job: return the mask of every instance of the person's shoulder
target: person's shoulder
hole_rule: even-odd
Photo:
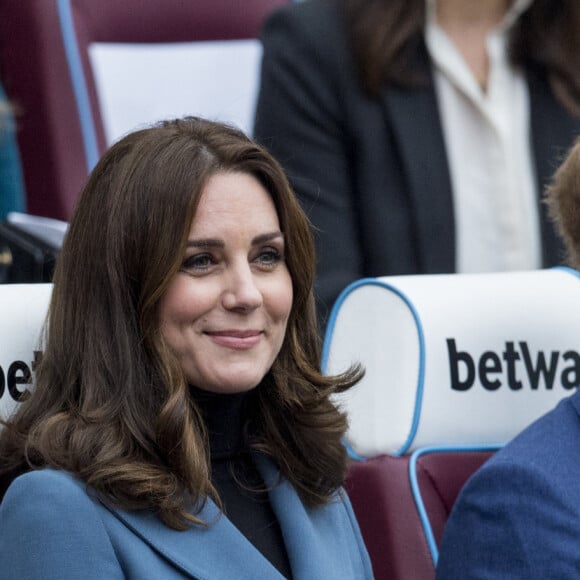
[[[48,468],[37,470],[32,470],[16,478],[10,485],[0,505],[4,513],[15,507],[19,510],[26,509],[38,514],[44,511],[55,511],[66,506],[70,509],[78,509],[85,505],[94,505],[87,492],[85,484],[67,472]]]
[[[342,9],[343,0],[304,0],[300,2],[291,2],[273,11],[266,20],[269,21],[286,20],[302,24],[306,26],[312,23],[320,22],[324,22],[323,18],[334,18],[339,14]]]
[[[17,477],[8,488],[8,491],[21,490],[26,491],[35,490],[39,488],[46,490],[54,489],[69,493],[71,489],[82,487],[84,484],[77,479],[71,474],[65,471],[49,468],[43,468],[45,469],[31,470]]]
[[[19,578],[57,578],[61,579],[92,578],[121,578],[122,574],[109,531],[104,521],[108,512],[93,496],[85,484],[67,472],[50,469],[42,469],[29,472],[15,479],[9,487],[0,506],[0,553],[11,555],[0,567],[0,580]]]
[[[557,503],[570,496],[570,490],[576,488],[576,484],[580,477],[580,418],[576,406],[580,393],[561,401],[554,409],[541,417],[525,429],[490,458],[483,466],[472,475],[462,490],[458,499],[458,504],[473,503],[480,503],[488,509],[497,504],[502,511],[507,505],[515,502],[522,503],[521,508],[530,504],[530,498],[552,496]]]
[[[555,409],[545,414],[499,451],[471,477],[461,491],[445,527],[437,570],[437,578],[448,580],[468,577],[527,578],[533,572],[538,577],[575,577],[563,572],[545,576],[543,572],[554,571],[555,561],[561,570],[580,570],[580,561],[576,555],[580,498],[577,483],[580,478],[580,419],[576,406],[577,394],[560,402]]]
[[[550,472],[562,466],[562,459],[580,453],[580,418],[579,414],[580,392],[560,401],[555,408],[542,416],[526,428],[492,457],[486,466],[515,465],[525,466],[533,459],[531,463],[535,468]],[[577,468],[580,472],[580,461]]]
[[[344,24],[342,0],[306,0],[302,2],[292,2],[276,10],[267,18],[262,31],[262,38],[266,40],[271,36],[283,32],[303,39],[307,38],[323,40],[337,36],[341,38],[344,34],[343,24]]]

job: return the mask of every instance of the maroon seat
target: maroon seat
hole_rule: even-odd
[[[89,170],[106,147],[105,137],[97,97],[95,82],[88,58],[88,48],[93,42],[149,43],[185,42],[255,38],[266,15],[275,7],[290,0],[6,0],[0,3],[0,70],[7,95],[17,107],[19,128],[18,135],[30,213],[68,220],[77,197]]]
[[[443,451],[431,452],[424,450],[416,454],[399,457],[384,455],[354,463],[350,467],[347,482],[347,489],[369,553],[377,580],[429,580],[434,578],[436,549],[441,540],[444,526],[460,490],[469,477],[491,455],[491,451]],[[418,503],[424,507],[423,517]],[[415,476],[418,490],[414,486]]]

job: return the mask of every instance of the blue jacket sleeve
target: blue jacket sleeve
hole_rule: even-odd
[[[458,498],[444,532],[437,568],[436,580],[501,580],[557,578],[561,580],[580,578],[580,551],[577,544],[580,533],[580,506],[578,490],[564,489],[551,479],[548,474],[532,462],[517,465],[499,462],[485,467],[474,475]]]
[[[0,116],[0,219],[4,219],[9,211],[25,211],[26,205],[23,178],[18,148],[15,133],[15,123],[14,116],[11,111],[2,109]],[[0,103],[5,103],[5,94],[0,84]]]
[[[43,470],[28,473],[16,479],[9,488],[0,507],[0,580],[72,580],[123,579],[123,573],[94,503],[81,486],[77,485],[69,476],[52,470]]]

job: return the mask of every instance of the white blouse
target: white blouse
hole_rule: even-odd
[[[477,272],[534,269],[541,267],[541,245],[538,196],[531,142],[529,93],[524,73],[510,64],[507,53],[509,30],[523,11],[528,8],[533,0],[516,0],[500,24],[488,34],[489,74],[487,92],[482,89],[460,52],[436,21],[435,0],[427,0],[427,18],[425,32],[427,47],[434,65],[434,76],[452,182],[457,246],[456,268],[458,272]]]

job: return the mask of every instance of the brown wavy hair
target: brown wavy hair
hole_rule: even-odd
[[[294,299],[282,348],[269,373],[252,394],[252,447],[271,456],[308,506],[323,505],[343,482],[346,460],[341,440],[346,428],[346,420],[329,399],[330,394],[345,390],[360,379],[361,371],[355,366],[341,376],[327,377],[320,372],[320,346],[313,299],[315,258],[310,227],[279,164],[263,149],[233,127],[191,117],[167,122],[131,134],[112,146],[94,169],[82,193],[57,263],[46,331],[46,348],[37,373],[36,390],[0,434],[0,494],[19,473],[48,466],[73,473],[107,500],[125,509],[153,509],[170,528],[181,529],[201,521],[195,516],[208,496],[220,503],[210,480],[206,431],[178,361],[164,341],[158,325],[157,305],[181,265],[191,224],[205,184],[211,176],[221,172],[242,172],[254,176],[272,196],[285,238],[285,257],[293,282]]]
[[[363,87],[370,95],[377,96],[386,82],[401,86],[411,86],[429,83],[428,71],[418,69],[417,64],[425,60],[420,55],[425,53],[423,34],[426,16],[425,0],[337,0],[344,3],[345,20],[351,45]],[[546,74],[554,93],[563,106],[576,115],[580,114],[580,2],[576,0],[534,0],[530,7],[521,15],[511,32],[510,43],[510,57],[514,65],[522,65]]]
[[[568,257],[569,264],[576,269],[580,269],[580,137],[571,148],[566,157],[556,172],[552,183],[547,190],[546,200],[551,214],[564,241]]]

